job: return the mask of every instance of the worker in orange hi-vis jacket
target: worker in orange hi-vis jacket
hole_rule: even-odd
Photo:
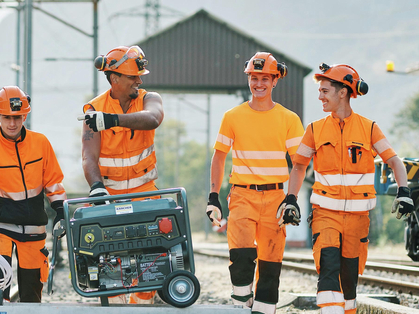
[[[232,149],[233,166],[230,181],[232,187],[228,198],[229,204],[229,212],[227,233],[230,259],[230,274],[233,290],[231,295],[233,303],[252,308],[252,313],[275,313],[278,296],[279,281],[285,244],[286,230],[284,226],[279,226],[276,217],[277,210],[285,196],[282,184],[287,181],[289,176],[286,157],[287,151],[292,159],[301,140],[304,130],[298,115],[272,100],[272,91],[278,83],[278,79],[286,76],[288,67],[283,63],[279,63],[270,53],[258,52],[246,63],[244,72],[248,75],[248,84],[252,95],[251,99],[228,111],[224,114],[214,148],[215,148],[211,166],[211,191],[206,212],[214,225],[219,225],[222,218],[222,210],[218,195],[221,187],[227,153]],[[253,284],[256,264],[256,271],[255,294],[253,294]],[[295,226],[300,221],[296,216]]]
[[[83,168],[86,180],[90,186],[90,197],[143,192],[157,190],[154,180],[158,178],[156,157],[154,141],[155,130],[163,120],[164,114],[161,96],[154,92],[148,92],[140,87],[142,83],[141,76],[150,73],[146,68],[148,62],[141,48],[137,46],[120,46],[111,50],[106,56],[102,55],[95,58],[95,65],[98,70],[104,72],[111,88],[93,99],[83,107],[84,115],[78,118],[86,121],[83,126],[82,148]],[[140,303],[150,304],[154,303],[155,291],[131,293],[129,303]],[[110,303],[127,303],[126,295],[109,298]]]
[[[31,110],[29,97],[18,86],[5,86],[0,91],[0,191],[0,254],[12,265],[12,250],[15,248],[18,262],[17,274],[18,289],[20,302],[41,302],[43,283],[47,281],[49,268],[48,261],[48,251],[45,245],[46,233],[46,226],[49,220],[44,207],[44,195],[46,195],[52,208],[56,211],[54,226],[64,217],[63,210],[63,202],[67,197],[62,183],[63,175],[50,142],[44,135],[27,129],[22,125]],[[10,286],[4,292],[3,298],[10,301]]]
[[[323,103],[323,112],[331,112],[328,116],[308,125],[300,145],[294,157],[287,196],[276,215],[286,222],[294,211],[298,211],[297,196],[305,176],[305,171],[312,157],[315,177],[311,199],[313,209],[308,220],[312,227],[313,255],[319,278],[317,290],[317,304],[321,309],[321,313],[356,314],[356,291],[358,275],[363,273],[367,257],[369,225],[369,213],[376,205],[374,182],[375,167],[374,159],[377,154],[393,169],[398,186],[398,193],[392,207],[392,211],[399,220],[403,215],[407,216],[413,211],[413,203],[407,183],[407,176],[405,167],[376,123],[354,112],[350,104],[350,99],[367,93],[369,87],[352,67],[342,64],[329,66],[323,63],[320,67],[321,73],[315,74],[314,79],[319,85],[319,100]]]

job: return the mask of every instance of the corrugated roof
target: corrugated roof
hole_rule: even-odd
[[[243,71],[245,62],[251,58],[257,51],[268,51],[280,62],[285,62],[288,68],[288,76],[279,82],[273,93],[273,99],[294,111],[302,117],[303,95],[303,79],[312,70],[301,63],[252,37],[214,16],[202,9],[194,14],[155,34],[137,43],[144,51],[149,62],[148,68],[151,73],[144,78],[144,87],[149,90],[153,90],[161,92],[198,93],[248,93],[247,78]]]

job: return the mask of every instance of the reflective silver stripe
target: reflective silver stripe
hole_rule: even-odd
[[[285,159],[286,157],[286,153],[281,151],[248,151],[236,150],[232,150],[232,156],[233,158],[246,159],[264,159],[268,160],[275,159]]]
[[[390,148],[392,148],[389,142],[386,138],[384,138],[380,140],[373,145],[374,149],[376,150],[378,154],[380,154],[386,150]]]
[[[356,304],[356,300],[354,299],[350,300],[345,300],[345,310],[349,310],[356,309],[357,305]]]
[[[128,167],[133,166],[137,164],[148,157],[155,151],[154,144],[144,150],[141,154],[127,158],[110,158],[100,157],[99,160],[99,165],[105,167]]]
[[[58,184],[54,184],[50,186],[45,187],[45,192],[48,193],[55,193],[61,191],[65,191],[64,187],[62,183],[56,183]]]
[[[34,226],[24,225],[26,226],[12,224],[2,223],[0,223],[0,228],[3,229],[11,231],[16,233],[23,234],[42,234],[46,232],[46,226]]]
[[[45,192],[51,204],[54,201],[60,200],[64,200],[67,198],[66,195],[63,184],[62,183],[58,183],[51,186],[45,188]]]
[[[157,167],[144,174],[143,176],[135,178],[128,180],[117,181],[103,178],[104,184],[105,186],[115,190],[122,190],[136,188],[142,185],[158,178],[158,176]]]
[[[63,200],[63,202],[66,198],[67,199],[66,193],[65,192],[60,194],[55,194],[47,196],[50,202],[51,203],[58,200]]]
[[[275,314],[276,310],[276,304],[270,304],[255,300],[252,307],[252,312],[262,313],[267,314]]]
[[[292,147],[297,146],[299,145],[302,139],[302,135],[301,137],[297,137],[286,140],[285,144],[286,144],[287,149]]]
[[[229,138],[226,136],[219,133],[217,136],[217,142],[219,142],[230,147],[233,145],[233,139]]]
[[[315,153],[315,149],[312,148],[302,143],[301,143],[298,148],[296,153],[302,156],[307,158],[311,158],[314,154]]]
[[[320,195],[316,193],[312,193],[310,200],[311,203],[318,205],[323,208],[334,210],[343,211],[367,211],[375,208],[376,204],[376,198],[366,199],[351,199],[347,200],[343,199],[335,199]]]
[[[315,180],[325,186],[340,186],[338,185],[347,186],[372,185],[374,184],[375,173],[357,174],[349,174],[341,175],[343,174],[327,175],[323,175],[314,170]]]
[[[8,198],[13,200],[16,201],[22,200],[26,199],[26,194],[23,190],[23,192],[7,192],[3,190],[0,189],[0,197],[4,198]],[[33,189],[31,189],[27,191],[28,197],[29,198],[35,197],[41,193],[43,189],[43,186],[41,185]]]
[[[249,174],[264,175],[269,176],[284,175],[288,175],[288,168],[286,167],[257,167],[237,166],[233,165],[233,172],[235,172],[239,174]]]
[[[233,284],[233,294],[237,296],[244,296],[248,295],[252,293],[252,288],[253,284],[252,283],[246,286],[234,286]]]
[[[345,312],[344,308],[340,306],[329,306],[321,308],[320,313],[321,314],[344,314]]]
[[[325,304],[330,303],[342,303],[345,301],[344,298],[343,293],[335,291],[322,291],[318,292],[316,297],[317,301],[317,305]]]

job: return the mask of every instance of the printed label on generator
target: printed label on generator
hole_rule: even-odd
[[[117,215],[122,214],[128,214],[133,213],[133,208],[132,204],[127,204],[125,205],[115,205],[115,211]]]

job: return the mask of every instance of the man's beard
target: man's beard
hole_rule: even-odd
[[[136,99],[139,95],[138,91],[135,93],[128,94],[130,95],[128,96],[132,99]]]

